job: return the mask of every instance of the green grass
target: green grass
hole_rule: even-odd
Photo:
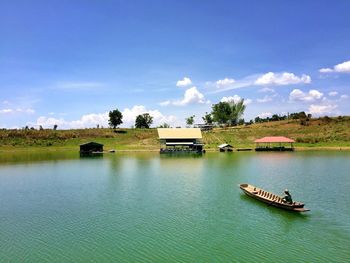
[[[207,150],[216,150],[218,145],[222,143],[228,143],[232,145],[236,148],[254,148],[254,140],[266,136],[284,136],[289,137],[295,140],[297,148],[308,148],[313,149],[327,147],[336,148],[343,147],[350,147],[350,117],[338,117],[336,118],[329,118],[313,119],[308,122],[308,125],[301,125],[299,120],[290,120],[242,126],[223,128],[215,128],[213,131],[203,132],[203,141]],[[104,144],[104,150],[114,149],[119,150],[139,150],[150,151],[159,149],[158,135],[156,129],[117,129],[117,132],[110,129],[81,129],[77,130],[0,130],[0,151],[23,150],[38,150],[42,149],[55,151],[62,150],[66,150],[77,151],[80,144],[91,141],[95,141]]]

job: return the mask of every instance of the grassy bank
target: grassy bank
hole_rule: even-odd
[[[339,117],[335,118],[312,119],[305,125],[301,125],[299,120],[289,120],[256,124],[225,128],[216,128],[212,131],[207,132],[203,132],[203,141],[207,150],[216,150],[217,145],[225,142],[233,145],[237,148],[253,148],[255,139],[267,136],[286,136],[295,140],[297,149],[313,149],[320,148],[337,149],[341,148],[343,149],[350,148],[350,117]],[[91,141],[96,141],[105,145],[105,150],[114,149],[136,151],[134,150],[151,151],[155,151],[159,149],[158,135],[156,129],[119,129],[115,131],[111,129],[82,129],[78,130],[0,130],[0,151],[35,150],[68,150],[77,151],[79,144]]]

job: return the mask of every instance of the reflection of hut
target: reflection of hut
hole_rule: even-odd
[[[89,143],[81,144],[80,147],[80,154],[83,155],[100,154],[104,153],[103,152],[103,144],[98,143],[94,142],[87,142]]]
[[[226,144],[222,144],[218,146],[220,152],[232,152],[233,150],[233,146],[229,145],[231,144],[224,143]]]
[[[158,133],[161,146],[160,152],[163,153],[191,152],[200,153],[204,152],[203,147],[205,145],[201,142],[202,136],[200,128],[158,128]]]
[[[264,137],[260,139],[255,140],[256,146],[255,150],[258,151],[294,151],[294,147],[293,144],[295,141],[289,138],[281,136],[273,136],[271,137]]]

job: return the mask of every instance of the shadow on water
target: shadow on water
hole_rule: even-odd
[[[18,152],[0,152],[0,165],[5,164],[13,164],[13,163],[17,164],[24,163],[24,164],[36,162],[44,162],[49,161],[68,160],[75,159],[79,158],[79,152],[73,151],[20,151]]]
[[[165,159],[174,158],[180,159],[197,158],[202,158],[206,155],[205,154],[199,153],[185,153],[177,152],[179,153],[173,152],[175,153],[167,153],[161,154],[159,155],[161,159]]]
[[[257,207],[264,208],[265,211],[269,211],[270,213],[274,215],[283,217],[289,220],[302,220],[306,221],[310,219],[310,214],[307,214],[310,212],[304,213],[296,212],[292,211],[288,211],[280,208],[275,207],[271,205],[267,204],[255,199],[248,196],[242,193],[239,198],[245,202],[253,204],[257,206]]]

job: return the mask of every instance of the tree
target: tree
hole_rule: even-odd
[[[211,113],[207,113],[206,111],[205,117],[204,115],[202,118],[205,124],[209,125],[213,124],[213,118]]]
[[[212,113],[214,121],[218,122],[220,124],[224,124],[228,123],[231,125],[237,125],[238,121],[242,116],[244,112],[246,107],[244,104],[244,99],[242,99],[237,102],[232,101],[228,102],[220,102],[212,106]]]
[[[255,119],[255,123],[261,123],[262,121],[262,120],[258,115]]]
[[[170,128],[170,125],[166,123],[163,123],[163,124],[158,127],[160,128]]]
[[[187,118],[186,119],[186,123],[189,127],[190,126],[194,124],[194,119],[195,115],[193,115]]]
[[[231,125],[237,125],[237,124],[239,120],[242,116],[244,112],[246,107],[244,104],[244,99],[240,99],[236,104],[234,101],[230,101],[229,104],[231,109],[230,120]]]
[[[150,126],[153,122],[153,118],[149,113],[146,113],[139,115],[136,117],[135,124],[135,128],[150,128]]]
[[[122,120],[123,117],[121,112],[117,109],[114,110],[109,112],[109,125],[115,129],[117,126],[123,123]]]
[[[220,102],[218,103],[213,105],[212,108],[212,112],[213,120],[216,122],[220,124],[225,124],[229,121],[231,112],[231,108],[229,103],[227,102]]]
[[[272,121],[277,121],[281,118],[276,114],[273,114],[271,118]]]
[[[58,126],[56,123],[53,128],[53,130],[57,130]]]

